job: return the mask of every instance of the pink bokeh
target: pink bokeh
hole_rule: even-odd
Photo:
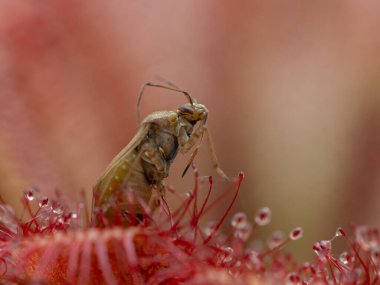
[[[368,223],[379,227],[380,169],[380,99],[379,95],[380,37],[378,32],[380,4],[354,1],[337,2],[325,1],[312,2],[256,1],[226,2],[222,5],[219,1],[112,1],[7,1],[0,3],[0,194],[10,204],[17,205],[23,191],[34,184],[47,194],[59,189],[73,199],[80,199],[79,190],[85,189],[90,201],[91,187],[115,154],[126,145],[136,131],[135,107],[138,90],[144,81],[154,80],[156,75],[165,77],[191,92],[194,97],[210,109],[209,126],[222,167],[231,177],[243,169],[247,175],[236,207],[252,216],[256,208],[269,206],[279,219],[273,221],[275,229],[289,230],[295,223],[305,229],[305,238],[296,245],[306,249],[316,240],[328,238],[338,225],[346,226],[348,222]],[[143,100],[142,114],[161,109],[174,109],[184,101],[180,96],[157,90],[149,90]],[[172,168],[169,183],[185,192],[192,180],[191,175],[183,180],[179,177],[188,158],[179,157]],[[196,160],[201,175],[215,175],[205,146]],[[312,255],[311,249],[300,256]]]

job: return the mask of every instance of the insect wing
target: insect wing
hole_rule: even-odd
[[[94,194],[97,198],[96,206],[99,206],[99,201],[101,205],[104,200],[113,195],[116,191],[121,189],[112,189],[112,185],[115,183],[114,180],[117,179],[119,180],[118,185],[122,185],[128,173],[134,170],[130,169],[132,163],[135,156],[135,150],[137,146],[141,143],[146,136],[148,132],[149,128],[149,124],[143,124],[127,146],[123,149],[120,152],[111,162],[107,167],[104,174],[100,177],[94,188]]]

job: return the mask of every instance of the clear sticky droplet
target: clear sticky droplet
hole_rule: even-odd
[[[61,217],[57,220],[56,225],[58,226],[62,226],[64,223],[65,222],[63,218]]]
[[[340,227],[338,227],[335,234],[336,237],[343,236],[343,232],[344,233],[342,228]]]
[[[264,226],[270,223],[271,219],[271,210],[267,207],[263,207],[265,208],[261,208],[257,213],[255,217],[255,220],[256,224],[260,226]]]
[[[260,271],[264,270],[265,266],[263,262],[260,258],[258,253],[256,251],[252,250],[248,252],[248,257],[251,264],[253,268],[252,269],[256,271]]]
[[[26,192],[25,190],[24,197],[27,199],[25,200],[31,201],[35,200],[36,196],[35,197],[36,190],[33,188],[28,189]]]
[[[217,224],[216,221],[208,221],[206,225],[204,226],[203,231],[207,237],[208,236],[209,236],[213,234],[215,230]]]
[[[323,240],[314,244],[313,247],[314,252],[316,253],[318,257],[322,262],[326,262],[329,257],[330,259],[331,251],[331,241],[327,240]]]
[[[345,251],[340,254],[339,259],[343,264],[347,265],[356,261],[355,256],[351,254],[346,251]]]
[[[359,245],[364,251],[368,251],[379,246],[380,246],[379,241],[379,233],[377,229],[371,227],[365,226],[358,226],[355,230],[356,240]]]
[[[267,243],[269,248],[272,249],[276,247],[282,243],[284,242],[286,236],[285,235],[282,231],[274,231],[271,236],[268,238]]]
[[[234,257],[234,250],[230,247],[226,246],[221,248],[223,251],[224,252],[223,257],[223,263],[229,263],[233,261]]]
[[[297,240],[302,238],[303,236],[303,229],[301,227],[297,227],[295,228],[290,232],[289,237],[292,240]]]
[[[300,273],[304,275],[308,274],[313,275],[317,274],[316,273],[316,268],[315,270],[314,265],[309,262],[304,262],[301,267]]]
[[[48,206],[49,201],[48,197],[44,196],[46,197],[41,198],[39,202],[39,207],[43,208],[44,207]]]
[[[380,247],[376,247],[371,250],[371,258],[375,265],[380,265]]]
[[[301,282],[301,278],[299,274],[295,272],[292,272],[288,274],[286,278],[286,284],[289,285],[298,285],[302,284]]]
[[[68,222],[69,224],[70,220],[76,219],[78,218],[78,214],[75,212],[69,212],[65,214],[64,216],[64,220],[67,224]]]
[[[246,226],[247,222],[247,217],[245,213],[243,212],[239,212],[235,214],[232,219],[231,222],[232,227],[236,229],[244,228]]]
[[[63,213],[63,209],[59,202],[54,200],[51,202],[51,206],[53,213],[59,215]]]
[[[239,228],[234,232],[234,236],[243,241],[247,241],[251,235],[252,231],[252,226],[251,224],[247,222],[244,227]]]

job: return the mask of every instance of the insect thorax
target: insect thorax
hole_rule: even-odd
[[[160,182],[169,175],[169,171],[170,165],[176,156],[178,152],[178,139],[170,130],[166,129],[162,129],[158,126],[154,124],[151,124],[151,127],[148,132],[146,139],[142,142],[141,147],[147,144],[154,150],[149,153],[147,153],[142,156],[142,165],[144,170],[145,176],[148,181],[153,184]]]

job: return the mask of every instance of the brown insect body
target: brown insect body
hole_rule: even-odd
[[[163,181],[169,174],[169,169],[178,152],[187,153],[200,139],[205,131],[209,140],[206,124],[208,110],[204,105],[196,103],[194,99],[184,91],[156,84],[146,83],[143,87],[139,98],[139,102],[145,86],[151,86],[160,87],[184,93],[188,97],[190,102],[181,106],[176,111],[157,111],[147,116],[142,122],[138,131],[129,144],[111,161],[104,174],[100,178],[94,188],[93,203],[93,213],[92,224],[98,226],[104,225],[104,219],[111,224],[115,221],[117,216],[126,216],[131,215],[136,216],[144,214],[142,203],[153,209],[159,204],[159,199],[165,192]],[[209,141],[215,167],[220,175],[226,177],[224,173],[219,167],[213,151],[212,143]],[[196,154],[199,143],[192,155],[190,163]],[[152,193],[155,189],[157,193],[156,198],[152,199]],[[120,223],[125,225],[129,224],[128,219]],[[132,197],[127,193],[130,189],[133,193]],[[195,126],[198,121],[203,123]],[[122,213],[115,213],[116,209]]]

